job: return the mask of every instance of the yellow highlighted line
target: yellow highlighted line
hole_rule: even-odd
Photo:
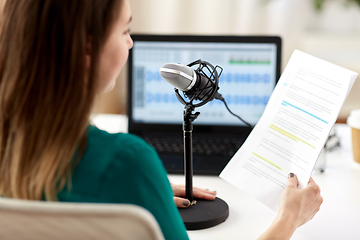
[[[304,143],[315,149],[315,146],[314,146],[307,142],[286,131],[280,128],[273,124],[272,125],[271,123],[270,128],[276,131],[293,140],[297,142],[299,142],[299,141]]]
[[[257,154],[253,152],[253,156],[254,155],[267,162],[280,170],[284,170],[283,169],[274,163]]]

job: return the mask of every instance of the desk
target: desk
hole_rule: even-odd
[[[327,154],[326,165],[326,169],[324,173],[315,172],[312,176],[320,187],[324,201],[320,210],[314,218],[314,219],[298,229],[292,237],[293,240],[320,240],[324,239],[329,240],[335,240],[342,239],[351,240],[360,239],[360,165],[353,161],[351,145],[351,132],[349,126],[342,124],[337,124],[335,128],[340,139],[341,147]],[[271,223],[275,217],[275,213],[264,205],[240,190],[216,176],[194,176],[194,186],[217,191],[219,197],[226,201],[229,206],[230,212],[229,218],[223,223],[219,225],[209,229],[194,231],[188,231],[191,240],[230,239],[256,239]],[[127,121],[126,116],[116,115],[100,115],[91,117],[94,124],[100,128],[112,132],[127,132]],[[169,175],[169,178],[172,183],[181,184],[185,183],[184,177],[180,175]]]

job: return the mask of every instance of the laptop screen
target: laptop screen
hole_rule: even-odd
[[[278,78],[279,50],[279,43],[273,42],[253,42],[249,41],[227,42],[218,41],[214,42],[178,41],[166,41],[162,40],[154,41],[138,40],[134,35],[134,45],[132,51],[132,107],[132,120],[139,123],[152,124],[181,124],[184,106],[177,100],[173,86],[160,77],[159,70],[165,63],[177,63],[186,65],[198,59],[206,61],[215,66],[218,65],[224,69],[219,79],[219,91],[225,99],[230,109],[252,125],[256,124],[264,110]],[[245,125],[240,120],[229,113],[221,101],[215,99],[196,110],[202,112],[194,124],[201,125],[221,125],[238,126]]]

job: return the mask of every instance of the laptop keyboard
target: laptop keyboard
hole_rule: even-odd
[[[193,137],[193,154],[200,156],[225,156],[232,157],[246,139],[243,138],[227,137],[221,136],[223,137]],[[147,136],[142,138],[156,149],[155,150],[160,154],[175,153],[183,154],[184,151],[183,138],[177,136],[171,137]]]

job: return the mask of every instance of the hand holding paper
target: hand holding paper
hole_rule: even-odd
[[[327,137],[352,86],[358,74],[348,70],[296,50],[295,50],[276,87],[260,120],[243,145],[231,160],[219,176],[243,190],[249,193],[274,210],[278,210],[280,197],[286,185],[288,173],[292,172],[297,175],[299,182],[299,188],[305,187],[308,182],[317,159],[326,141]]]

